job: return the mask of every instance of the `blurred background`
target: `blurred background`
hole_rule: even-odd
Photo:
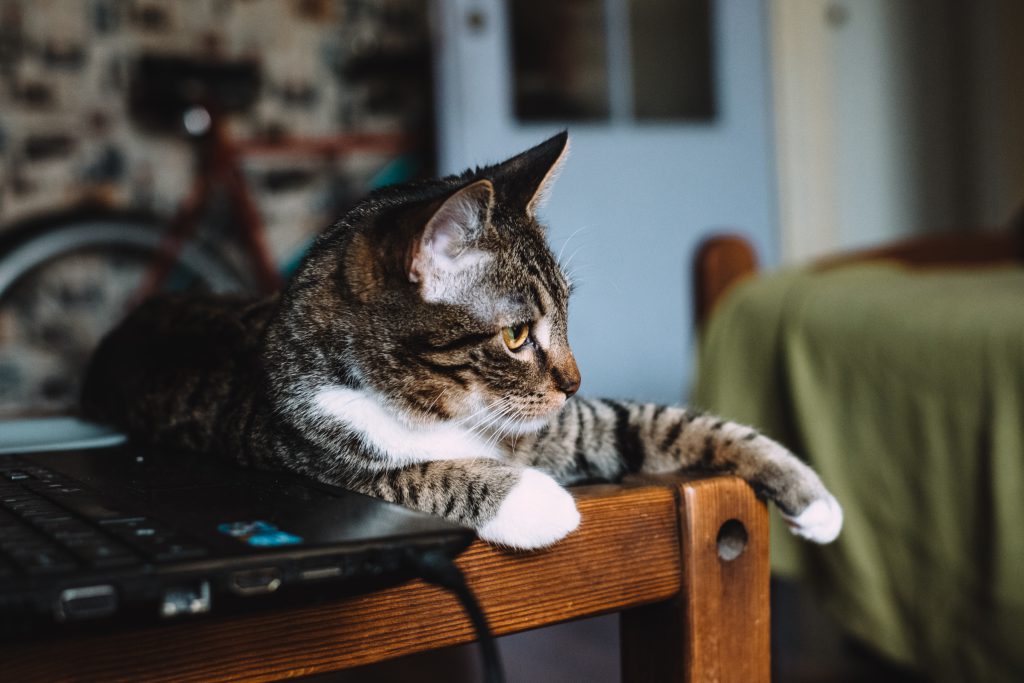
[[[97,339],[140,294],[158,287],[261,291],[284,279],[314,235],[373,187],[501,160],[567,127],[572,153],[544,213],[553,246],[579,286],[571,310],[570,336],[583,374],[583,393],[675,403],[687,398],[694,364],[692,254],[707,236],[725,231],[746,236],[769,268],[933,232],[997,230],[1012,225],[1024,201],[1024,4],[1015,0],[436,0],[0,0],[0,415],[64,412],[74,404],[80,370]],[[506,640],[506,659],[539,663],[520,680],[557,680],[617,678],[614,621],[607,620]],[[790,626],[776,638],[778,680],[857,680],[839,636],[807,604],[783,595],[776,604]]]

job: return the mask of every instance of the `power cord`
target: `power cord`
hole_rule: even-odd
[[[453,593],[461,603],[476,632],[480,648],[484,673],[485,683],[505,683],[505,678],[496,643],[485,616],[461,571],[450,558],[437,551],[429,551],[422,554],[410,552],[410,559],[414,562],[421,578]]]

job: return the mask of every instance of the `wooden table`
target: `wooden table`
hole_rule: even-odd
[[[476,543],[458,560],[498,636],[601,613],[621,612],[622,678],[632,681],[731,681],[750,683],[769,680],[769,603],[768,527],[766,509],[744,482],[730,476],[696,479],[666,478],[575,488],[583,521],[580,530],[548,551],[514,554]],[[473,641],[473,630],[455,599],[440,589],[415,581],[400,586],[330,604],[222,620],[2,646],[0,650],[0,678],[7,681],[267,681],[339,670],[431,649]],[[721,557],[742,546],[746,546],[734,560]]]

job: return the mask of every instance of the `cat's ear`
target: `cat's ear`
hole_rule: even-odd
[[[487,255],[475,246],[488,225],[494,201],[494,188],[490,180],[479,180],[459,190],[445,200],[433,213],[413,245],[408,270],[408,277],[411,282],[420,284],[424,298],[430,301],[443,300],[453,287],[459,284],[457,275],[480,263]]]
[[[569,137],[567,131],[563,131],[534,147],[500,164],[498,169],[503,196],[516,205],[523,207],[526,213],[533,217],[539,207],[545,203],[555,179],[566,161],[569,149]]]

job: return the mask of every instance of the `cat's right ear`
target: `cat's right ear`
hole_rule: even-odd
[[[504,201],[523,208],[528,215],[534,216],[539,208],[544,204],[557,177],[567,158],[569,149],[569,136],[566,130],[498,165],[499,186],[502,190]]]
[[[434,302],[446,300],[462,283],[459,275],[483,262],[487,257],[486,253],[476,247],[488,224],[494,201],[494,187],[489,180],[480,180],[460,189],[443,202],[434,212],[413,245],[408,267],[409,282],[419,283],[424,300]]]

